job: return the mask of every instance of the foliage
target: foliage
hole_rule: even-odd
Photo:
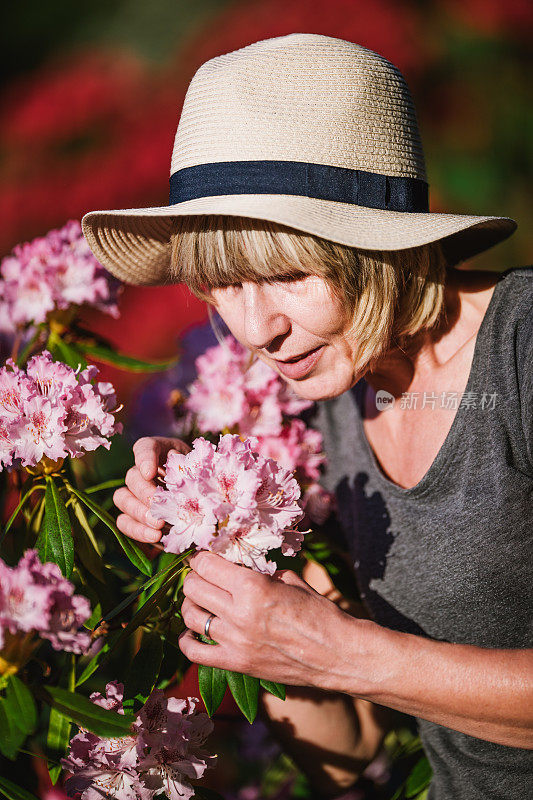
[[[179,611],[180,586],[186,554],[169,558],[155,547],[148,552],[120,532],[109,509],[113,489],[123,484],[124,466],[115,471],[122,477],[106,477],[98,449],[111,450],[111,440],[121,432],[112,384],[97,381],[98,369],[86,363],[86,354],[128,369],[160,369],[160,365],[147,364],[109,352],[78,325],[80,307],[107,297],[108,278],[81,238],[79,223],[70,223],[60,230],[18,248],[2,262],[0,288],[4,329],[12,325],[13,356],[0,371],[0,468],[7,472],[8,501],[13,509],[3,528],[0,558],[0,754],[13,763],[29,747],[32,752],[45,754],[53,783],[60,777],[60,761],[67,755],[73,724],[98,751],[97,740],[129,736],[141,710],[156,701],[162,663],[171,664],[171,680],[179,680],[188,665],[176,647],[177,635],[183,627]],[[127,702],[119,708],[87,698],[86,686],[98,684],[102,670],[119,668],[126,681]],[[139,757],[153,778],[164,761],[161,743],[148,746],[145,734]],[[6,780],[0,788],[7,797],[24,797],[26,789]],[[76,772],[73,760],[68,769]]]
[[[158,793],[209,796],[206,789],[193,790],[189,779],[200,777],[213,758],[197,748],[212,727],[194,709],[196,700],[165,700],[165,691],[180,684],[190,665],[176,644],[184,625],[180,611],[188,557],[198,548],[215,550],[231,560],[270,574],[291,556],[298,572],[307,559],[323,565],[342,594],[353,596],[353,579],[341,548],[326,534],[334,506],[333,499],[318,483],[323,456],[320,434],[311,427],[311,405],[290,394],[277,375],[260,362],[252,362],[243,347],[229,337],[196,360],[197,376],[183,390],[174,406],[176,427],[193,448],[188,455],[170,454],[152,506],[153,514],[169,523],[160,545],[142,546],[120,533],[112,509],[112,491],[122,485],[129,458],[120,438],[122,429],[112,384],[100,381],[91,357],[131,370],[160,368],[115,353],[79,326],[81,303],[70,302],[50,289],[47,306],[34,294],[33,316],[19,317],[12,332],[13,356],[0,371],[0,470],[5,478],[11,512],[2,528],[0,558],[0,754],[15,766],[26,752],[45,759],[52,784],[68,771],[67,789],[89,800],[94,787],[118,798],[125,790],[145,800]],[[238,673],[199,666],[199,690],[209,716],[216,714],[228,690],[249,724],[257,717],[260,690],[285,700],[285,686]],[[15,250],[11,258],[31,274],[26,287],[31,296],[32,280],[55,281],[58,273],[47,272],[49,260],[79,271],[88,255],[78,241],[79,229],[70,222],[65,235],[55,231],[52,246],[46,238]],[[308,797],[308,790],[289,761],[281,761],[269,771],[274,794],[288,780],[296,796]],[[0,790],[8,799],[27,800],[32,784],[19,785],[6,778]],[[147,720],[164,712],[172,718],[167,738],[156,737]],[[170,746],[178,728],[192,754],[190,764]],[[14,272],[7,270],[0,280],[0,296],[8,303]],[[423,762],[415,770],[405,791],[422,786],[425,775]],[[77,296],[90,303],[95,292],[88,286]],[[98,265],[88,279],[107,280]],[[314,530],[301,532],[294,527],[302,519]]]

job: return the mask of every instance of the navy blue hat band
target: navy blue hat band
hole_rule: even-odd
[[[428,185],[425,181],[413,178],[382,175],[377,173],[305,162],[258,160],[254,161],[219,162],[196,165],[178,170],[170,178],[169,205],[209,196],[252,194],[288,194],[346,203],[376,209],[405,212],[429,212]]]

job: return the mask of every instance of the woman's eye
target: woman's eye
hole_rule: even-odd
[[[243,287],[241,283],[234,283],[232,284],[225,284],[219,287],[217,287],[219,291],[234,291],[239,290]]]
[[[280,275],[272,277],[272,282],[279,283],[296,283],[304,279],[306,277],[303,275]]]

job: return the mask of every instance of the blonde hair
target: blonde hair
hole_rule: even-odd
[[[352,319],[347,333],[356,342],[358,367],[362,370],[369,367],[393,345],[403,349],[408,347],[410,339],[423,330],[437,326],[444,308],[444,288],[447,264],[438,241],[419,247],[393,251],[364,250],[343,245],[272,222],[224,215],[178,217],[174,220],[171,238],[171,280],[186,283],[196,296],[211,302],[210,289],[251,281],[269,281],[315,275],[322,277],[346,310],[347,322]]]

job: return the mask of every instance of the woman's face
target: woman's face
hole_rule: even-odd
[[[347,337],[348,321],[341,302],[333,295],[324,279],[316,276],[305,276],[299,279],[281,280],[270,283],[249,282],[212,290],[211,295],[216,309],[236,339],[253,351],[283,377],[299,396],[311,400],[325,399],[337,396],[351,388],[360,377],[354,370],[355,356],[354,342]]]

